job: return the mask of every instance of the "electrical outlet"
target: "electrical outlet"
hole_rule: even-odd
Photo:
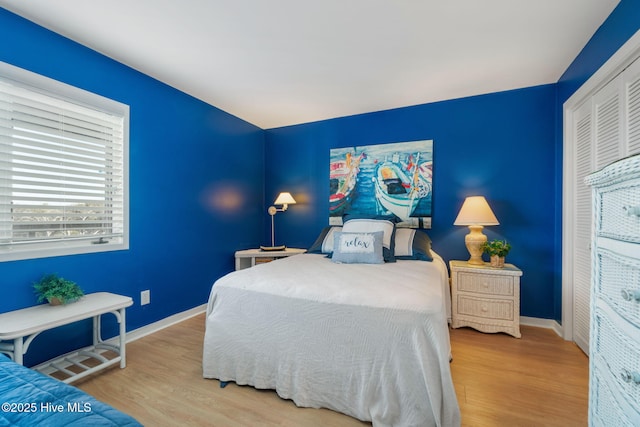
[[[145,291],[141,291],[140,297],[141,305],[145,305],[150,303],[150,290],[143,290]]]

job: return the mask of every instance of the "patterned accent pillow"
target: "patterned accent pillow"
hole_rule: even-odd
[[[397,228],[395,236],[395,258],[403,260],[417,260],[432,261],[433,259],[431,253],[431,241],[428,235],[424,232],[408,228]]]
[[[351,219],[344,223],[342,231],[345,232],[368,232],[383,231],[383,255],[385,262],[395,262],[394,250],[395,244],[395,225],[392,221],[375,219]]]
[[[334,248],[331,260],[337,263],[355,263],[378,264],[384,263],[383,252],[383,231],[375,232],[352,233],[344,232],[336,232],[334,235]]]

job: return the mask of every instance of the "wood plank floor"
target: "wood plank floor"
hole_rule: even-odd
[[[522,339],[517,339],[505,334],[483,334],[469,328],[451,330],[453,360],[451,368],[464,426],[526,426],[567,427],[587,425],[588,394],[588,358],[574,343],[565,341],[549,329],[522,326]]]
[[[275,392],[230,384],[223,390],[215,380],[203,379],[201,375],[202,342],[204,333],[204,315],[199,315],[127,345],[127,369],[113,368],[80,381],[75,385],[103,401],[133,416],[146,426],[332,426],[339,427],[372,425],[326,409],[297,408],[291,401],[281,400]],[[575,345],[559,338],[552,330],[522,326],[522,340],[502,334],[485,334],[466,328],[451,330],[451,336],[454,359],[451,365],[454,382],[461,410],[463,426],[582,426],[587,425],[588,359]]]

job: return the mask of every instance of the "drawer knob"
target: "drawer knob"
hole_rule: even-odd
[[[623,210],[626,215],[629,216],[635,216],[640,217],[640,205],[636,206],[623,206]]]
[[[488,307],[485,305],[481,307],[481,311],[483,312],[487,312],[488,311]]]
[[[629,372],[628,370],[624,369],[623,369],[621,374],[622,380],[628,383],[640,384],[640,374],[637,372]]]
[[[622,298],[627,301],[633,301],[631,300],[640,301],[640,290],[622,289],[621,292]]]

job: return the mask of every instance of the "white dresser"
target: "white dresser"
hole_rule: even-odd
[[[589,426],[640,426],[640,154],[616,162],[587,177],[585,182],[593,187],[592,268],[590,343],[590,371]]]

